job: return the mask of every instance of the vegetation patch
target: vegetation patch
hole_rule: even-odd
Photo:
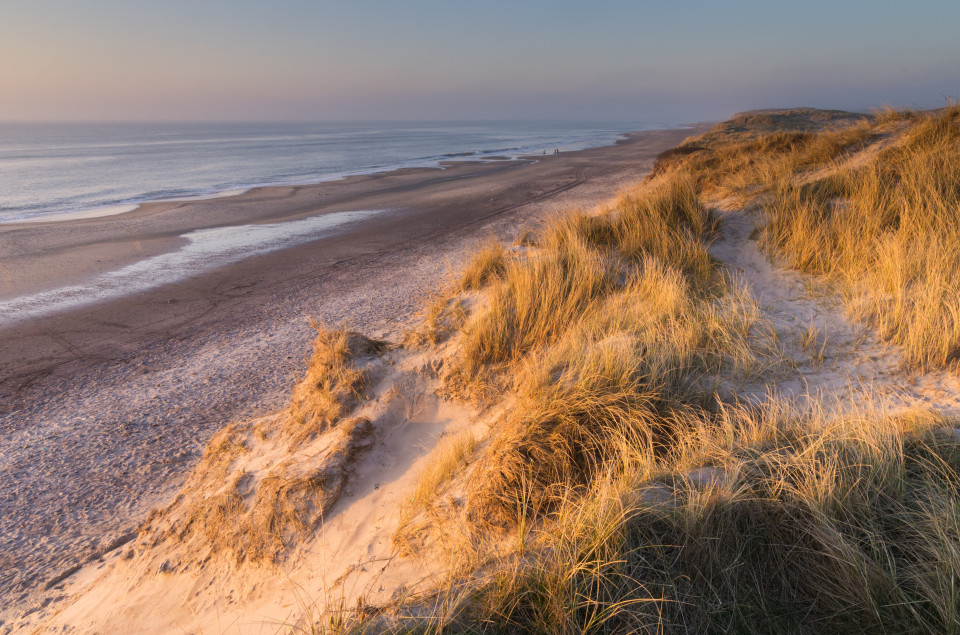
[[[866,414],[829,422],[816,417],[786,420],[776,413],[739,411],[693,426],[667,455],[651,457],[625,444],[610,448],[620,460],[582,494],[567,489],[556,494],[555,511],[530,533],[524,554],[497,561],[483,577],[462,582],[474,589],[453,606],[446,602],[444,619],[450,631],[491,632],[824,632],[950,632],[960,623],[958,590],[960,517],[957,507],[960,449],[943,419],[927,412],[894,419]],[[642,497],[652,474],[672,474],[665,498]],[[704,479],[687,465],[707,461],[722,478]]]
[[[178,543],[192,545],[190,559],[204,561],[214,554],[227,554],[237,563],[273,564],[282,560],[286,553],[319,526],[326,512],[338,500],[354,459],[370,444],[373,427],[369,418],[351,415],[369,377],[369,364],[386,348],[386,344],[349,331],[317,328],[314,350],[305,377],[295,388],[291,405],[286,410],[263,421],[239,423],[227,427],[212,439],[183,492],[168,509],[153,513],[140,531],[144,541],[157,544],[171,537]]]
[[[760,233],[762,243],[769,253],[797,269],[824,276],[839,285],[853,314],[875,327],[882,336],[900,345],[908,362],[922,368],[948,365],[960,358],[960,106],[952,106],[938,113],[917,117],[893,143],[859,166],[837,166],[835,171],[811,183],[799,183],[789,175],[772,171],[765,184],[771,192],[762,204],[769,220]]]
[[[450,334],[457,350],[446,361],[462,395],[479,386],[506,404],[483,441],[456,454],[453,466],[424,474],[425,501],[446,487],[463,493],[464,506],[429,507],[411,526],[439,541],[457,539],[447,578],[435,592],[405,599],[355,623],[357,629],[427,632],[951,632],[960,629],[959,447],[954,422],[930,410],[894,415],[850,409],[838,416],[772,400],[762,407],[747,405],[717,386],[733,377],[761,378],[783,358],[776,333],[763,317],[756,300],[707,251],[719,222],[705,201],[732,197],[765,213],[756,236],[771,256],[838,286],[851,309],[922,366],[946,364],[956,358],[960,268],[954,268],[958,207],[957,107],[930,114],[889,111],[872,115],[803,110],[744,114],[660,157],[652,177],[596,214],[570,213],[545,225],[524,255],[496,260],[489,245],[466,271],[494,273],[460,288],[482,289],[487,301]],[[798,334],[799,344],[814,366],[824,364],[830,337],[811,323]]]
[[[290,437],[291,446],[295,446],[327,430],[357,404],[368,379],[367,373],[362,364],[363,359],[375,357],[388,347],[385,342],[370,339],[358,333],[341,330],[327,330],[314,325],[317,331],[313,353],[305,376],[294,390],[292,402],[282,430]]]

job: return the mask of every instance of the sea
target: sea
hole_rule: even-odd
[[[463,122],[150,123],[0,123],[0,222],[55,219],[55,215],[99,215],[127,211],[146,201],[223,196],[259,186],[287,184],[307,184],[406,167],[435,167],[446,161],[481,160],[581,149],[612,144],[626,132],[670,128],[671,124],[636,121],[604,122],[548,121]]]

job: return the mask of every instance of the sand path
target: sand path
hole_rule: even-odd
[[[709,251],[744,282],[758,300],[763,316],[772,323],[782,344],[785,361],[781,368],[758,382],[739,388],[740,397],[759,402],[781,397],[794,401],[801,409],[819,404],[829,409],[854,403],[892,413],[914,408],[933,407],[948,415],[960,416],[960,385],[956,376],[944,370],[921,373],[902,369],[898,347],[881,341],[873,330],[848,318],[841,298],[823,283],[808,275],[778,267],[769,261],[751,235],[755,227],[764,224],[756,207],[743,209],[728,201],[717,204],[722,220],[721,232]]]

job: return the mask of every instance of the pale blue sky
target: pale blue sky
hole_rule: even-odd
[[[861,109],[885,104],[935,106],[960,93],[960,3],[956,0],[886,1],[656,1],[480,0],[365,0],[345,1],[293,0],[0,0],[0,119],[411,119],[534,118],[684,121],[721,118],[748,108],[799,105]]]

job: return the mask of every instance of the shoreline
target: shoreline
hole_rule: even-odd
[[[488,235],[508,237],[564,208],[593,205],[642,177],[658,155],[697,129],[643,132],[619,144],[553,156],[537,162],[496,162],[441,171],[408,170],[315,186],[271,188],[231,198],[149,206],[123,216],[32,226],[12,232],[0,226],[0,246],[13,235],[34,240],[53,236],[61,248],[23,259],[47,260],[46,281],[84,255],[116,248],[140,259],[146,251],[166,249],[193,223],[197,229],[283,222],[360,209],[393,209],[393,213],[373,216],[348,231],[249,257],[172,283],[0,328],[0,431],[0,556],[9,565],[0,572],[0,603],[15,611],[43,598],[45,584],[132,530],[152,508],[164,503],[183,482],[210,436],[228,422],[259,416],[284,407],[295,378],[302,375],[312,331],[308,318],[365,332],[373,337],[396,338],[472,247]]]
[[[181,281],[191,276],[235,263],[246,258],[337,235],[373,216],[391,212],[387,210],[360,210],[328,213],[299,220],[276,223],[225,226],[191,231],[180,236],[185,242],[177,248],[136,261],[119,269],[94,276],[85,282],[0,300],[0,325],[8,325],[103,301]]]
[[[611,144],[552,155],[525,155],[504,159],[480,161],[442,161],[436,167],[408,167],[379,172],[351,175],[333,180],[299,185],[268,185],[197,198],[174,199],[141,203],[134,208],[106,215],[70,217],[46,221],[35,220],[0,223],[0,302],[70,287],[148,259],[182,248],[186,243],[185,235],[191,232],[227,226],[285,222],[325,213],[388,208],[395,209],[406,207],[383,200],[374,205],[356,197],[386,184],[394,194],[407,192],[431,182],[451,181],[487,175],[539,163],[620,146],[649,134],[683,134],[692,132],[692,127],[675,127],[667,129],[624,133]]]
[[[461,162],[449,168],[405,168],[374,174],[354,175],[341,179],[306,185],[272,185],[252,188],[232,196],[146,202],[120,214],[42,222],[0,222],[0,300],[54,290],[178,249],[185,244],[184,235],[191,232],[229,226],[287,222],[323,214],[368,209],[372,206],[351,205],[350,201],[388,180],[391,187],[408,189],[450,172],[450,178],[468,178],[489,170],[498,171],[521,163],[512,161],[487,163]]]
[[[254,189],[280,187],[298,187],[319,185],[361,176],[369,176],[410,169],[443,169],[465,163],[484,163],[516,160],[546,156],[546,149],[538,146],[529,148],[467,151],[405,161],[348,172],[337,172],[304,179],[270,181],[258,183],[223,185],[219,190],[216,186],[167,198],[137,198],[112,202],[101,205],[73,210],[50,212],[33,212],[22,218],[0,219],[0,225],[44,223],[95,218],[118,215],[136,211],[145,205],[156,203],[177,203],[240,196]],[[550,145],[564,152],[576,152],[615,145],[633,135],[648,132],[691,129],[698,124],[670,124],[662,127],[611,133],[601,139],[589,139],[573,138]],[[533,150],[543,150],[544,155],[536,154]]]

